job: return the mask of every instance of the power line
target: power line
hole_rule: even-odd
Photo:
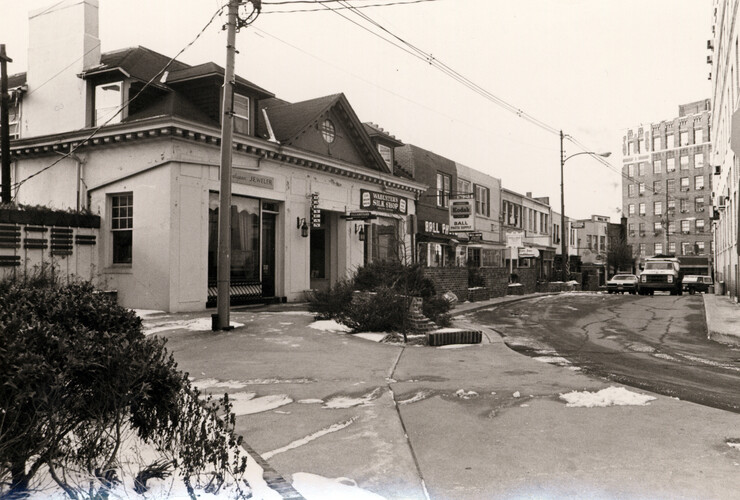
[[[97,127],[86,137],[78,143],[66,153],[50,164],[38,171],[13,184],[16,189],[16,197],[20,187],[29,180],[48,170],[59,163],[63,160],[71,156],[80,148],[92,139],[103,128],[107,125],[125,109],[136,99],[177,60],[177,58],[195,43],[202,35],[224,9],[223,6],[218,9],[193,39],[187,44],[173,57],[154,75],[149,79],[135,95],[120,105],[116,111],[103,123]]]
[[[334,8],[337,10],[342,10],[352,8],[364,9],[369,8],[407,5],[439,1],[441,0],[408,0],[406,1],[397,1],[386,3],[367,4],[357,5],[353,7],[340,6]],[[325,0],[321,1],[295,0],[296,1],[274,2],[263,2],[263,5],[275,5],[279,6],[283,5],[310,4],[314,5],[332,2],[338,2],[342,0]],[[278,10],[268,12],[264,12],[264,14],[283,14],[292,13],[315,12],[322,12],[326,10],[322,8],[312,8],[310,9]]]

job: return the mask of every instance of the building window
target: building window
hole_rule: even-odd
[[[238,94],[234,94],[233,108],[234,126],[234,132],[246,135],[250,135],[250,112],[249,107],[250,101],[248,97]]]
[[[659,233],[662,231],[662,224],[660,221],[656,221],[655,223],[654,221],[654,233],[658,234]]]
[[[646,244],[644,243],[640,243],[638,246],[638,251],[640,256],[643,257],[646,255]]]
[[[456,198],[462,195],[466,195],[468,196],[472,194],[471,185],[470,181],[458,178],[457,183]]]
[[[681,131],[680,134],[680,146],[687,146],[688,144],[689,139],[689,135],[688,131]]]
[[[705,254],[705,242],[701,241],[697,241],[695,245],[696,245],[696,254],[700,255]]]
[[[661,181],[654,181],[653,184],[653,192],[656,193],[660,193],[662,190],[662,185]]]
[[[592,235],[588,235],[586,236],[587,240],[587,249],[589,250],[593,250],[593,248]]]
[[[674,221],[670,221],[668,225],[668,234],[675,234],[676,230],[676,222]],[[673,251],[675,252],[675,248]]]
[[[695,254],[694,253],[693,251],[693,247],[692,243],[688,242],[683,242],[681,243],[682,249],[682,255],[686,256]]]
[[[696,144],[700,144],[704,142],[703,131],[702,129],[694,129],[694,143]]]
[[[646,204],[644,203],[640,203],[639,206],[639,215],[645,215],[646,213]]]
[[[637,151],[639,153],[645,152],[644,142],[644,138],[642,137],[638,138]]]
[[[658,201],[654,202],[654,215],[662,215],[663,213],[662,206],[662,202]]]
[[[639,223],[639,235],[641,236],[645,236],[646,229],[646,225],[644,222],[640,222],[642,223]]]
[[[675,158],[667,158],[666,161],[666,172],[673,172],[676,170],[675,165]]]
[[[676,251],[676,243],[674,242],[670,242],[669,245],[669,253],[675,255]]]
[[[639,183],[639,187],[638,191],[640,195],[643,195],[645,193],[646,187],[645,183]]]
[[[681,230],[684,234],[688,234],[690,231],[690,221],[688,220],[681,220]]]
[[[661,141],[661,137],[659,136],[654,136],[653,139],[653,151],[657,151],[661,149],[662,149]]]
[[[689,200],[681,198],[683,199],[680,199],[680,206],[679,204],[680,211],[681,213],[685,213],[688,212],[689,206],[688,201]]]
[[[700,175],[699,176],[695,176],[694,181],[694,186],[696,190],[700,190],[704,189],[704,177]]]
[[[680,156],[680,169],[683,170],[688,170],[689,168],[689,158],[687,155],[684,155]]]
[[[111,222],[112,244],[112,260],[113,264],[132,264],[132,240],[133,218],[133,193],[111,194]]]
[[[634,237],[635,235],[635,228],[634,223],[629,223],[628,226],[628,233],[630,237]]]
[[[386,145],[378,144],[377,147],[378,151],[386,164],[392,168],[392,148]]]
[[[654,248],[654,254],[657,255],[662,254],[663,252],[663,244],[661,243],[655,243]]]
[[[123,86],[122,82],[113,82],[96,86],[94,95],[95,107],[95,126],[101,126],[105,124],[111,124],[120,123],[122,119],[122,111],[120,112],[123,102]]]
[[[684,177],[680,178],[680,187],[682,191],[687,191],[690,189],[689,178],[687,177]]]
[[[468,248],[468,252],[467,265],[473,267],[481,267],[481,248]]]
[[[326,118],[322,123],[320,129],[322,137],[326,143],[332,144],[336,137],[336,132],[335,127],[332,121]]]
[[[675,192],[675,179],[667,179],[666,182],[666,186],[667,192]]]
[[[627,174],[629,178],[634,178],[635,171],[634,164],[630,164],[628,165],[627,166]]]
[[[644,176],[645,174],[646,166],[644,162],[640,162],[638,165],[638,176]]]
[[[635,213],[635,205],[633,204],[629,204],[628,207],[628,215],[634,215]]]
[[[483,186],[477,185],[475,187],[475,191],[476,213],[487,217],[490,215],[489,210],[490,197],[490,193],[489,189]]]
[[[654,174],[658,174],[662,173],[662,161],[660,160],[654,160],[653,165],[653,172]]]
[[[704,211],[704,196],[697,196],[695,199],[695,211],[700,212]]]
[[[697,168],[703,168],[704,166],[704,154],[702,153],[696,153],[694,156],[694,167]]]
[[[675,148],[675,143],[674,134],[670,133],[666,135],[667,149],[671,149]]]
[[[20,136],[20,102],[15,102],[9,101],[9,105],[8,112],[9,120],[8,134],[10,139],[18,139]]]
[[[636,196],[636,186],[633,184],[629,184],[628,187],[628,197],[630,197],[631,198]]]
[[[695,223],[695,227],[697,232],[704,232],[705,226],[705,220],[703,219],[696,219]]]
[[[436,177],[437,187],[437,206],[442,208],[446,208],[449,206],[449,202],[451,186],[451,176],[446,174],[441,173],[437,173]]]

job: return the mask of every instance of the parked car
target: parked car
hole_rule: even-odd
[[[627,292],[634,295],[637,292],[638,280],[637,276],[633,274],[617,274],[607,281],[606,285],[608,293],[622,293]]]
[[[684,290],[689,292],[690,294],[694,294],[696,292],[708,292],[709,286],[713,285],[713,281],[711,276],[697,275],[686,275],[683,280],[683,286]]]

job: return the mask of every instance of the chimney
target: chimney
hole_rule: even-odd
[[[526,197],[528,198],[532,198],[532,192],[526,192]]]
[[[64,0],[29,13],[29,41],[27,79],[29,96],[24,103],[23,136],[29,137],[80,129],[88,126],[88,93],[87,82],[78,76],[82,71],[100,64],[100,49],[98,11],[98,0]]]

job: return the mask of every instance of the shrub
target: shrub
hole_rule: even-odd
[[[316,319],[334,319],[340,322],[351,302],[355,288],[352,280],[345,280],[339,282],[325,291],[318,291],[310,298],[308,306],[310,312],[316,313]]]
[[[451,325],[451,317],[448,313],[451,307],[450,302],[442,296],[436,295],[423,299],[422,311],[425,316],[435,322],[439,326],[443,327]]]
[[[96,293],[92,285],[84,282],[60,285],[46,272],[27,278],[0,282],[0,421],[0,497],[24,492],[42,467],[70,498],[105,496],[120,480],[121,448],[129,433],[144,443],[156,443],[156,447],[172,464],[179,463],[181,476],[191,496],[195,497],[192,485],[208,467],[218,478],[243,473],[246,462],[239,457],[238,440],[233,434],[233,416],[227,399],[202,403],[199,396],[165,348],[165,340],[154,337],[145,337],[141,330],[141,320],[131,311],[119,307],[106,295]]]
[[[347,309],[342,322],[355,331],[390,331],[402,329],[408,310],[407,302],[389,287],[381,286],[374,292],[357,294]]]
[[[376,261],[358,269],[353,280],[356,290],[373,291],[383,287],[387,287],[405,295],[427,297],[434,295],[435,291],[433,282],[423,276],[423,266],[417,264],[411,265],[405,265],[398,262]]]

